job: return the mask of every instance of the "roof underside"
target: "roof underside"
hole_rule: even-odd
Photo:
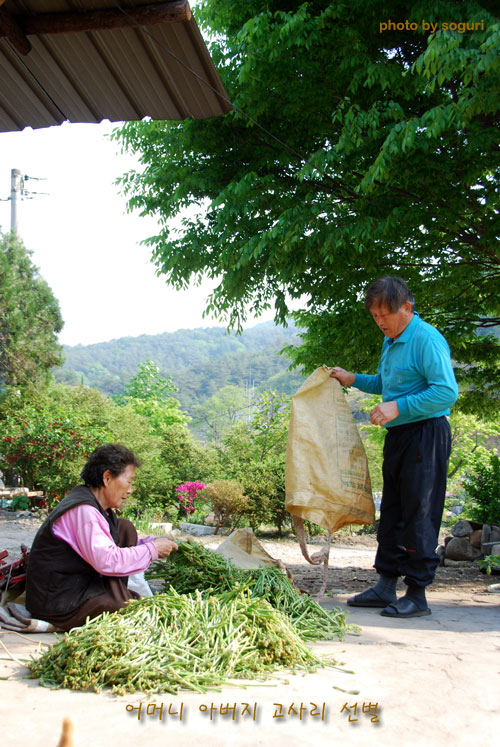
[[[28,126],[39,128],[59,124],[64,121],[97,123],[105,119],[112,121],[139,120],[147,116],[160,120],[182,120],[188,117],[201,119],[225,114],[231,107],[194,18],[184,0],[167,3],[153,0],[121,0],[120,5],[115,0],[6,0],[0,1],[0,131],[21,130]]]

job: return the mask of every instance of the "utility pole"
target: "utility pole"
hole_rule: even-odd
[[[249,423],[251,422],[253,409],[251,407],[253,403],[254,395],[254,387],[255,383],[250,369],[248,376],[245,382],[247,401],[247,406],[248,410],[247,415],[247,422]]]
[[[18,200],[20,199],[21,191],[21,171],[18,169],[11,169],[11,194],[10,198],[11,202],[11,231],[15,237],[17,235],[18,229],[17,210]]]
[[[0,201],[11,200],[11,231],[13,235],[17,237],[18,233],[18,202],[22,199],[33,199],[34,196],[41,195],[45,195],[50,194],[45,192],[39,192],[26,189],[26,182],[29,180],[42,181],[46,178],[34,177],[22,174],[20,169],[11,169],[11,192],[9,198],[0,198]],[[3,1],[0,0],[0,7]]]

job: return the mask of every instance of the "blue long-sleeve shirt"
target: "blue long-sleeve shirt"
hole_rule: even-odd
[[[440,332],[420,318],[416,311],[409,324],[397,339],[385,337],[377,375],[356,374],[354,384],[361,391],[374,394],[382,394],[382,401],[397,401],[399,416],[385,425],[389,428],[395,426],[449,414],[449,409],[455,402],[458,396],[458,388],[453,371],[448,344]]]

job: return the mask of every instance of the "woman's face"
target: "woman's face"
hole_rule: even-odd
[[[128,497],[132,492],[132,485],[136,472],[136,467],[132,465],[127,465],[123,472],[114,478],[108,469],[103,474],[103,479],[104,487],[102,490],[102,494],[105,504],[104,508],[120,509]]]

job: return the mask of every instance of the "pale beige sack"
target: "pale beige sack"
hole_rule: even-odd
[[[280,562],[272,557],[265,549],[255,536],[252,530],[243,528],[244,529],[236,529],[218,548],[216,552],[228,559],[236,566],[243,569],[252,569],[270,566],[281,566]]]
[[[348,524],[375,524],[375,513],[366,454],[353,417],[339,382],[330,376],[331,369],[324,365],[313,372],[293,397],[288,439],[285,482],[286,492],[286,509],[295,517],[313,522],[333,532]]]

